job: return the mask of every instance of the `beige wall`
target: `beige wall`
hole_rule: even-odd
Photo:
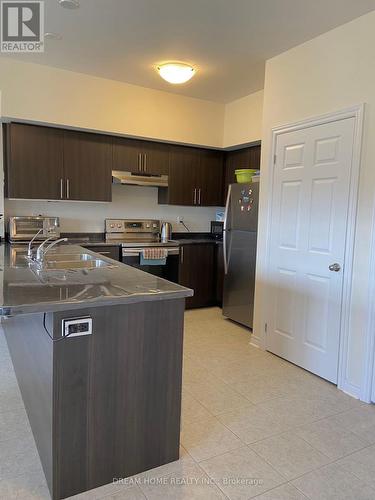
[[[149,138],[215,147],[220,147],[254,141],[260,139],[262,91],[227,105],[154,90],[50,67],[17,61],[0,56],[0,90],[2,94],[2,106],[0,116],[18,119]],[[175,225],[176,215],[183,216],[192,231],[207,231],[215,213],[215,209],[159,206],[157,202],[157,191],[151,188],[113,187],[113,204],[55,202],[5,201],[5,215],[30,214],[61,215],[63,231],[102,231],[104,217],[157,217],[174,222],[176,231],[183,227]]]
[[[218,147],[222,146],[223,136],[224,104],[216,103],[173,94],[50,67],[22,62],[0,57],[0,89],[3,95],[3,104],[2,115],[21,119],[38,121],[117,133]]]
[[[360,180],[354,266],[353,301],[349,345],[350,354],[347,367],[347,381],[357,393],[363,383],[363,364],[365,352],[364,339],[367,319],[368,303],[368,274],[370,254],[370,240],[375,192],[375,70],[374,58],[375,36],[375,11],[323,35],[267,61],[264,96],[262,147],[261,213],[259,233],[259,263],[263,259],[265,247],[265,213],[268,202],[268,191],[270,166],[271,128],[349,107],[357,104],[366,103],[362,156]],[[262,329],[260,318],[263,276],[259,268],[256,297],[257,310],[256,329],[258,335]]]
[[[218,147],[222,147],[223,140],[224,104],[185,97],[49,67],[15,61],[2,57],[0,61],[0,89],[2,96],[1,116],[108,132]],[[187,225],[194,231],[208,231],[210,222],[215,216],[215,209],[209,208],[166,207],[157,205],[157,190],[152,188],[140,188],[115,186],[113,190],[113,204],[55,202],[5,201],[5,215],[30,214],[60,215],[63,231],[102,231],[104,217],[158,217],[175,223],[177,215],[184,217]],[[182,226],[174,224],[176,230],[183,230]]]
[[[262,131],[262,123],[263,101],[264,92],[261,90],[227,104],[225,107],[224,130],[224,136],[223,143],[224,147],[229,147],[235,145],[256,141],[261,139]]]

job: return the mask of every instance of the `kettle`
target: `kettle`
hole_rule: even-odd
[[[172,238],[172,225],[168,222],[163,222],[161,228],[161,241],[165,242],[171,240]]]

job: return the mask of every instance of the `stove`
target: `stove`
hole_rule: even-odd
[[[123,248],[135,246],[140,247],[178,247],[178,243],[172,240],[162,241],[160,237],[161,231],[161,220],[137,219],[106,219],[105,224],[105,233],[106,241],[120,244]]]
[[[148,219],[105,219],[105,233],[106,241],[122,245],[122,262],[150,273],[164,278],[174,282],[178,282],[178,278],[179,256],[180,252],[178,243],[172,240],[162,241],[160,237],[161,231],[161,224],[160,220]],[[143,250],[149,247],[163,248],[167,257],[159,262],[148,261],[146,264],[142,260]]]

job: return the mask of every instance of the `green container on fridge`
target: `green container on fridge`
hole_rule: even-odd
[[[235,172],[237,183],[251,183],[252,181],[252,177],[258,173],[258,169],[236,169]]]

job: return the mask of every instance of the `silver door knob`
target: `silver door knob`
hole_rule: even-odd
[[[341,266],[337,263],[332,263],[334,264],[329,265],[329,269],[330,271],[339,272],[341,270]]]

